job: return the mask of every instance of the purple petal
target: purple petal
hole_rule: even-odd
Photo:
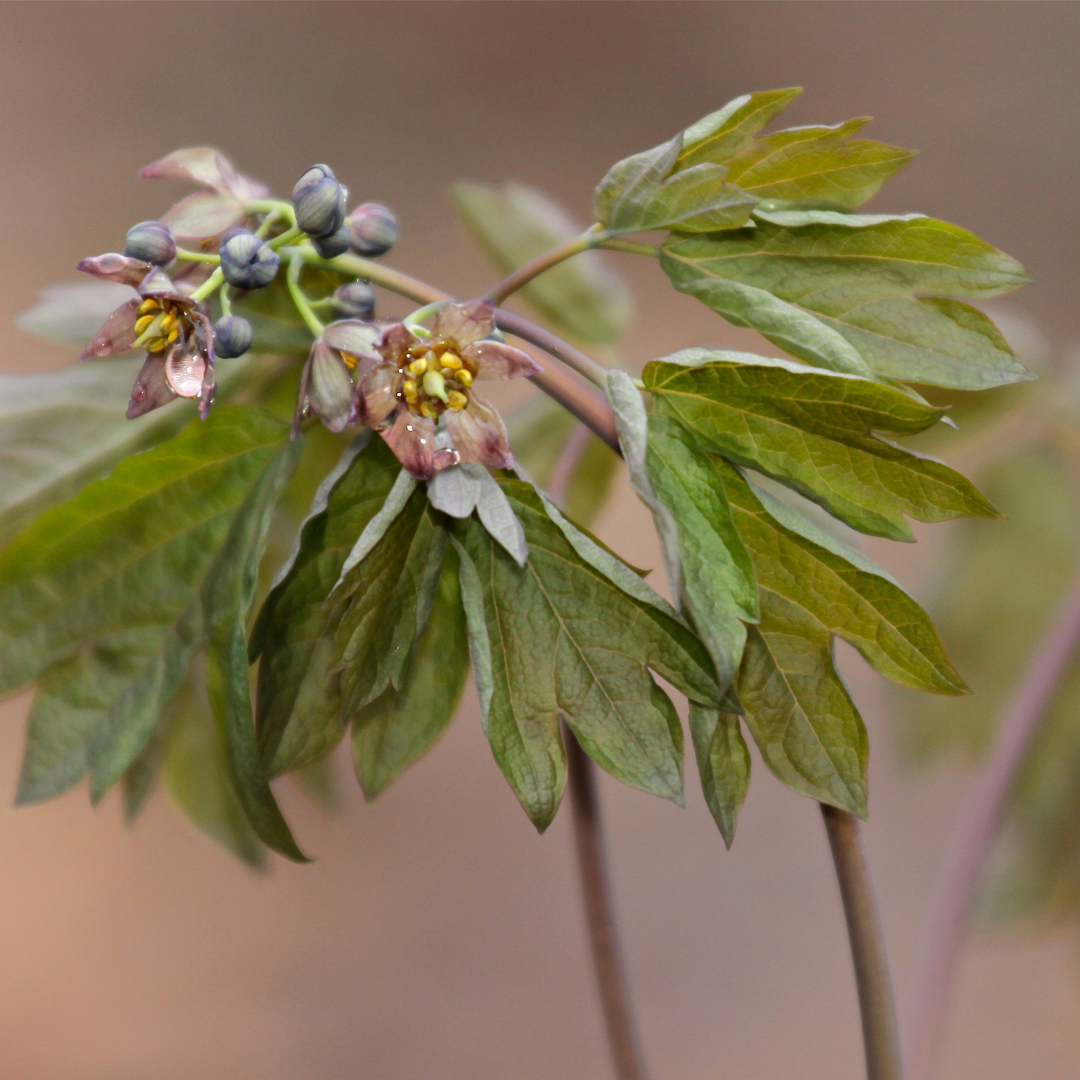
[[[401,360],[406,351],[417,343],[418,339],[399,322],[385,328],[378,349],[379,353],[389,362],[396,367],[401,366]]]
[[[169,276],[164,270],[154,267],[138,287],[141,296],[174,301],[188,308],[193,307],[188,295],[179,291]]]
[[[380,327],[356,319],[347,319],[328,324],[323,333],[323,341],[330,347],[357,357],[377,355],[377,348],[383,333]]]
[[[76,269],[106,280],[137,287],[153,268],[151,264],[116,253],[108,253],[95,257],[83,259],[77,264]]]
[[[475,300],[464,303],[448,305],[437,313],[433,328],[433,334],[436,339],[453,341],[460,348],[464,348],[474,342],[491,334],[494,329],[494,305],[486,301]]]
[[[510,448],[507,433],[500,416],[486,401],[472,393],[466,409],[459,411],[446,411],[445,416],[446,426],[462,462],[478,462],[496,470],[514,468],[514,458]]]
[[[265,198],[269,190],[266,186],[239,173],[228,159],[213,147],[190,147],[178,150],[143,168],[138,175],[145,179],[178,179],[189,180],[206,186],[224,194],[231,194],[241,201]]]
[[[174,346],[169,351],[164,364],[165,376],[171,389],[179,396],[186,398],[194,398],[200,396],[206,372],[206,364],[203,356],[185,351],[178,346]]]
[[[168,227],[177,238],[188,240],[197,240],[220,235],[227,229],[244,221],[243,203],[232,195],[202,190],[186,197],[164,214],[160,220]]]
[[[137,297],[126,302],[111,313],[93,340],[79,356],[80,360],[110,356],[132,349],[137,336],[134,328],[138,317],[138,309],[142,301]]]
[[[172,401],[176,396],[169,386],[165,373],[165,357],[161,354],[152,354],[147,356],[136,380],[126,414],[128,419],[134,419],[147,413]]]
[[[532,376],[543,371],[543,367],[530,356],[521,350],[497,341],[476,341],[463,350],[462,356],[473,361],[477,367],[476,377],[480,379],[497,379],[501,380]]]
[[[327,428],[333,432],[340,432],[347,426],[353,406],[354,387],[349,369],[336,351],[330,348],[320,339],[313,345],[308,390],[308,400],[313,410],[320,416]]]
[[[415,416],[407,409],[401,409],[393,426],[381,432],[382,436],[406,469],[416,478],[429,479],[438,471],[434,458],[435,423],[429,419]]]
[[[360,371],[352,418],[354,422],[373,428],[379,428],[389,419],[399,404],[395,391],[395,385],[398,375],[397,367],[388,363],[368,364]]]

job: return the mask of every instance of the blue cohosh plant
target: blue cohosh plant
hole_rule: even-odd
[[[57,795],[87,777],[95,802],[118,783],[133,817],[160,772],[189,814],[251,863],[269,850],[304,861],[269,784],[277,775],[315,769],[349,732],[356,772],[369,799],[432,746],[453,717],[471,669],[494,758],[537,829],[550,825],[570,777],[597,965],[618,1075],[643,1076],[623,994],[598,853],[590,760],[630,786],[683,801],[683,725],[663,681],[686,699],[693,752],[708,807],[729,846],[750,779],[747,732],[777,779],[823,805],[851,931],[871,1077],[900,1076],[891,990],[856,819],[867,816],[867,732],[832,659],[834,638],[848,640],[880,673],[905,686],[950,696],[967,692],[928,618],[896,581],[821,523],[822,513],[864,534],[911,541],[910,522],[997,514],[963,475],[896,442],[948,419],[913,386],[978,390],[1030,377],[988,317],[965,302],[1000,295],[1027,281],[1016,261],[959,227],[923,216],[856,213],[911,153],[856,136],[865,120],[759,134],[798,93],[787,89],[741,97],[655,148],[618,162],[596,188],[594,224],[583,232],[535,191],[460,184],[454,194],[468,226],[507,276],[483,297],[459,299],[371,260],[391,250],[398,226],[387,208],[367,202],[349,213],[347,193],[326,164],[307,169],[288,200],[275,199],[213,149],[182,149],[142,170],[145,177],[193,180],[202,189],[128,234],[125,251],[80,262],[119,302],[70,372],[8,380],[4,417],[13,476],[0,501],[0,688],[9,693],[36,683],[17,800],[26,804]],[[672,284],[738,326],[752,328],[792,358],[690,348],[651,362],[634,378],[612,360],[628,311],[623,286],[593,252],[600,248],[655,259]],[[659,530],[672,603],[583,527],[602,501],[615,456],[620,453]],[[86,290],[56,289],[23,325],[77,337],[92,300]],[[480,393],[483,380],[529,378],[554,401],[502,418]],[[403,322],[377,317],[374,286],[419,305]],[[123,423],[119,399],[134,350],[144,351]],[[499,306],[519,289],[546,327]]]

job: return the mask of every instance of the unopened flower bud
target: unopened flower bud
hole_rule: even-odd
[[[247,290],[262,288],[270,284],[276,276],[280,263],[279,256],[264,241],[247,231],[238,231],[226,241],[220,251],[222,272],[227,282],[235,287]]]
[[[376,257],[386,253],[396,241],[398,232],[398,224],[395,216],[389,208],[377,203],[365,203],[355,209],[347,219],[351,233],[353,245],[360,254],[369,257]]]
[[[314,166],[302,175],[294,187],[292,194],[297,226],[314,238],[328,237],[337,232],[345,218],[345,192],[328,166],[319,164]]]
[[[348,251],[352,243],[352,236],[348,224],[343,222],[337,231],[328,236],[320,238],[313,238],[312,242],[314,247],[321,257],[325,259],[331,259]]]
[[[375,308],[375,292],[369,284],[358,281],[344,284],[337,289],[334,295],[335,306],[343,316],[367,321],[372,318]]]
[[[167,265],[175,258],[177,249],[173,235],[165,225],[157,221],[146,221],[133,226],[127,233],[124,255],[130,258],[138,259],[151,264],[161,266]]]
[[[213,326],[215,351],[218,358],[227,359],[239,357],[249,350],[253,342],[253,330],[250,323],[242,317],[229,315],[221,317]]]

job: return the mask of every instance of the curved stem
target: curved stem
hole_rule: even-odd
[[[192,251],[177,247],[176,252],[176,258],[182,261],[211,263],[216,265],[220,263],[220,256],[215,253],[209,253]]]
[[[606,250],[639,255],[659,259],[662,249],[658,246],[615,238],[602,241],[598,246]]]
[[[1080,644],[1080,572],[1072,584],[1055,623],[1044,638],[1003,714],[1001,729],[990,763],[975,784],[957,823],[949,848],[936,896],[925,958],[916,986],[907,1044],[912,1080],[931,1080],[935,1072],[945,1027],[948,1000],[956,974],[963,939],[984,866],[1003,819],[1017,777],[1040,725]]]
[[[224,276],[222,271],[219,266],[204,283],[195,290],[191,295],[190,299],[195,302],[200,303],[213,294],[224,282]]]
[[[294,304],[304,320],[309,329],[315,337],[319,337],[324,329],[324,325],[317,317],[311,308],[299,285],[299,275],[303,265],[303,260],[295,255],[290,262],[286,278],[289,291]]]
[[[644,1080],[646,1075],[630,1008],[625,970],[617,938],[607,871],[595,769],[573,734],[564,724],[563,735],[568,761],[568,777],[579,871],[595,971],[617,1080]]]
[[[846,811],[821,803],[821,809],[831,849],[843,903],[855,974],[862,1024],[867,1080],[902,1080],[900,1042],[893,991],[882,926],[858,819]]]
[[[608,235],[600,225],[594,225],[584,233],[562,244],[539,256],[518,269],[494,286],[485,294],[484,299],[498,305],[502,303],[515,292],[543,273],[569,258],[586,251],[602,242]]]

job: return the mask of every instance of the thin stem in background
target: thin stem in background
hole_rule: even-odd
[[[599,225],[594,225],[584,233],[575,237],[539,256],[518,269],[494,286],[485,294],[484,299],[498,305],[502,304],[508,297],[537,277],[558,264],[599,244],[609,236]]]
[[[861,837],[861,822],[847,811],[821,803],[821,809],[832,853],[843,904],[851,948],[860,1009],[868,1080],[903,1080],[899,1030],[882,925],[871,878],[869,863]]]
[[[645,1080],[646,1074],[630,1008],[625,969],[618,943],[607,871],[595,768],[569,729],[563,724],[563,737],[568,757],[568,781],[580,878],[596,976],[617,1080]]]
[[[916,987],[907,1042],[911,1080],[932,1080],[938,1064],[952,986],[955,980],[964,935],[986,861],[1003,820],[1014,784],[1036,734],[1080,643],[1080,574],[1076,575],[1057,619],[1043,640],[1004,713],[1000,732],[989,766],[975,782],[953,834],[936,895],[926,953]]]

